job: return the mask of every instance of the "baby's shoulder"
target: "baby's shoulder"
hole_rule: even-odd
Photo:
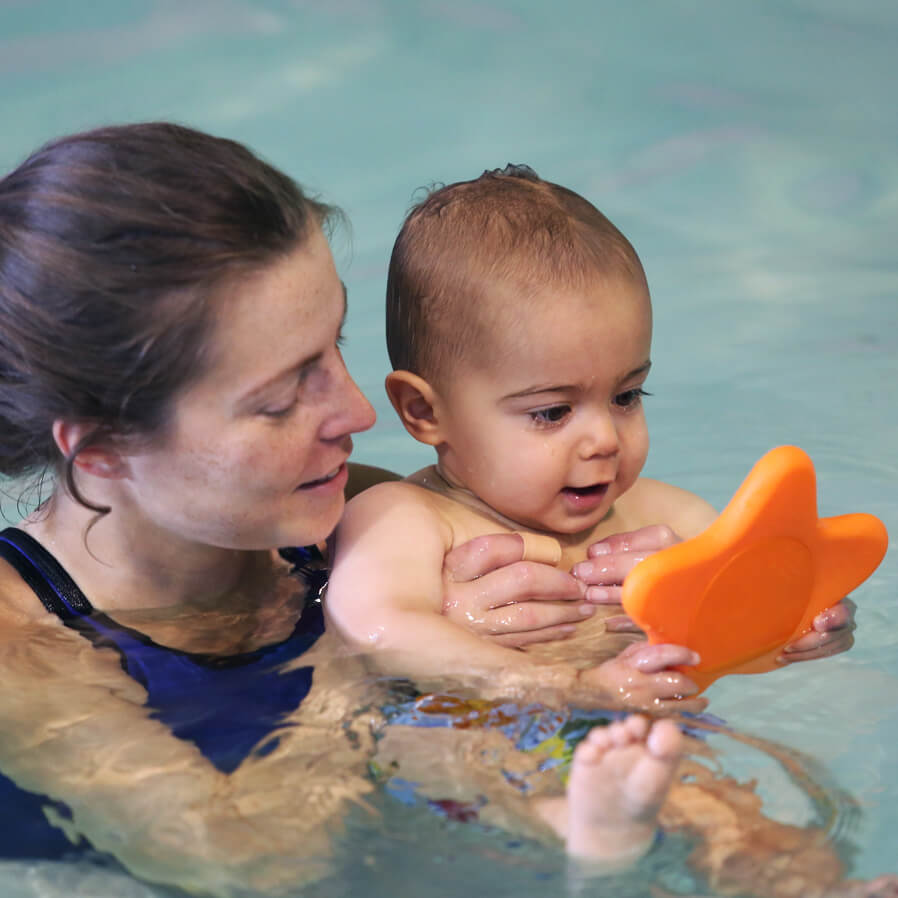
[[[426,531],[438,529],[447,551],[474,538],[493,533],[512,532],[511,527],[498,521],[483,508],[481,503],[459,490],[448,488],[431,465],[400,481],[383,482],[370,487],[349,501],[339,527],[339,532],[345,532],[350,527],[355,530],[371,527],[399,532],[400,528],[419,537]]]
[[[679,536],[685,539],[696,535],[705,529],[717,516],[716,510],[703,499],[695,494],[674,485],[650,478],[639,478],[632,488],[616,502],[616,507],[622,518],[626,520],[628,530],[656,524],[663,524],[669,527]]]
[[[434,504],[429,491],[405,480],[381,482],[368,487],[347,501],[344,518],[364,516],[374,513],[380,515],[393,511],[410,511],[416,509],[433,510]]]

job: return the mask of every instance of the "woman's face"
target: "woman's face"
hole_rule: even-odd
[[[205,373],[176,400],[171,425],[161,443],[127,457],[127,475],[124,484],[138,513],[170,536],[205,545],[242,549],[266,549],[319,542],[333,530],[342,512],[347,459],[352,449],[351,434],[372,427],[376,414],[346,371],[338,344],[345,313],[345,293],[323,233],[317,228],[302,246],[264,270],[227,284],[216,297],[215,322]]]

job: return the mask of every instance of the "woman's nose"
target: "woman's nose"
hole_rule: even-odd
[[[376,417],[375,410],[351,376],[341,358],[339,379],[339,383],[329,398],[332,408],[321,430],[321,439],[332,440],[340,439],[350,434],[368,430],[374,425]]]

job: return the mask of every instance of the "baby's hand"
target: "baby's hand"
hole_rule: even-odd
[[[778,659],[779,663],[786,664],[826,657],[846,651],[854,644],[855,616],[856,605],[850,598],[846,598],[815,617],[811,631],[792,643],[786,646]]]
[[[615,534],[591,545],[587,550],[588,560],[574,565],[572,574],[587,585],[585,597],[588,602],[604,605],[620,605],[623,580],[632,568],[651,554],[681,541],[679,536],[665,525],[652,525],[633,531]],[[621,614],[606,619],[605,626],[609,631],[622,632],[640,632],[638,628],[628,616]]]
[[[580,685],[599,690],[601,694],[598,698],[610,697],[614,702],[628,708],[639,708],[658,711],[673,710],[694,712],[703,710],[707,703],[707,699],[695,697],[699,690],[696,684],[683,673],[670,669],[677,666],[694,666],[701,660],[696,653],[684,647],[671,644],[648,645],[640,642],[630,645],[614,658],[592,669],[581,671],[579,678]]]
[[[571,573],[587,585],[585,597],[588,602],[605,605],[620,605],[623,580],[636,564],[651,554],[681,541],[671,529],[663,525],[654,525],[630,532],[615,534],[590,546],[587,552],[589,560],[576,564]],[[826,657],[846,651],[852,647],[854,639],[856,605],[848,597],[814,618],[812,631],[785,647],[778,660],[781,665]],[[605,620],[606,629],[613,632],[639,632],[639,628],[627,615],[619,614]]]

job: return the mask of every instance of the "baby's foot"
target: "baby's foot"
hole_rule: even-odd
[[[615,866],[622,866],[635,861],[651,847],[657,826],[657,815],[671,785],[682,751],[683,738],[678,727],[671,720],[660,720],[650,725],[648,718],[634,715],[604,727],[594,728],[575,750],[567,792],[566,848],[571,855]]]

